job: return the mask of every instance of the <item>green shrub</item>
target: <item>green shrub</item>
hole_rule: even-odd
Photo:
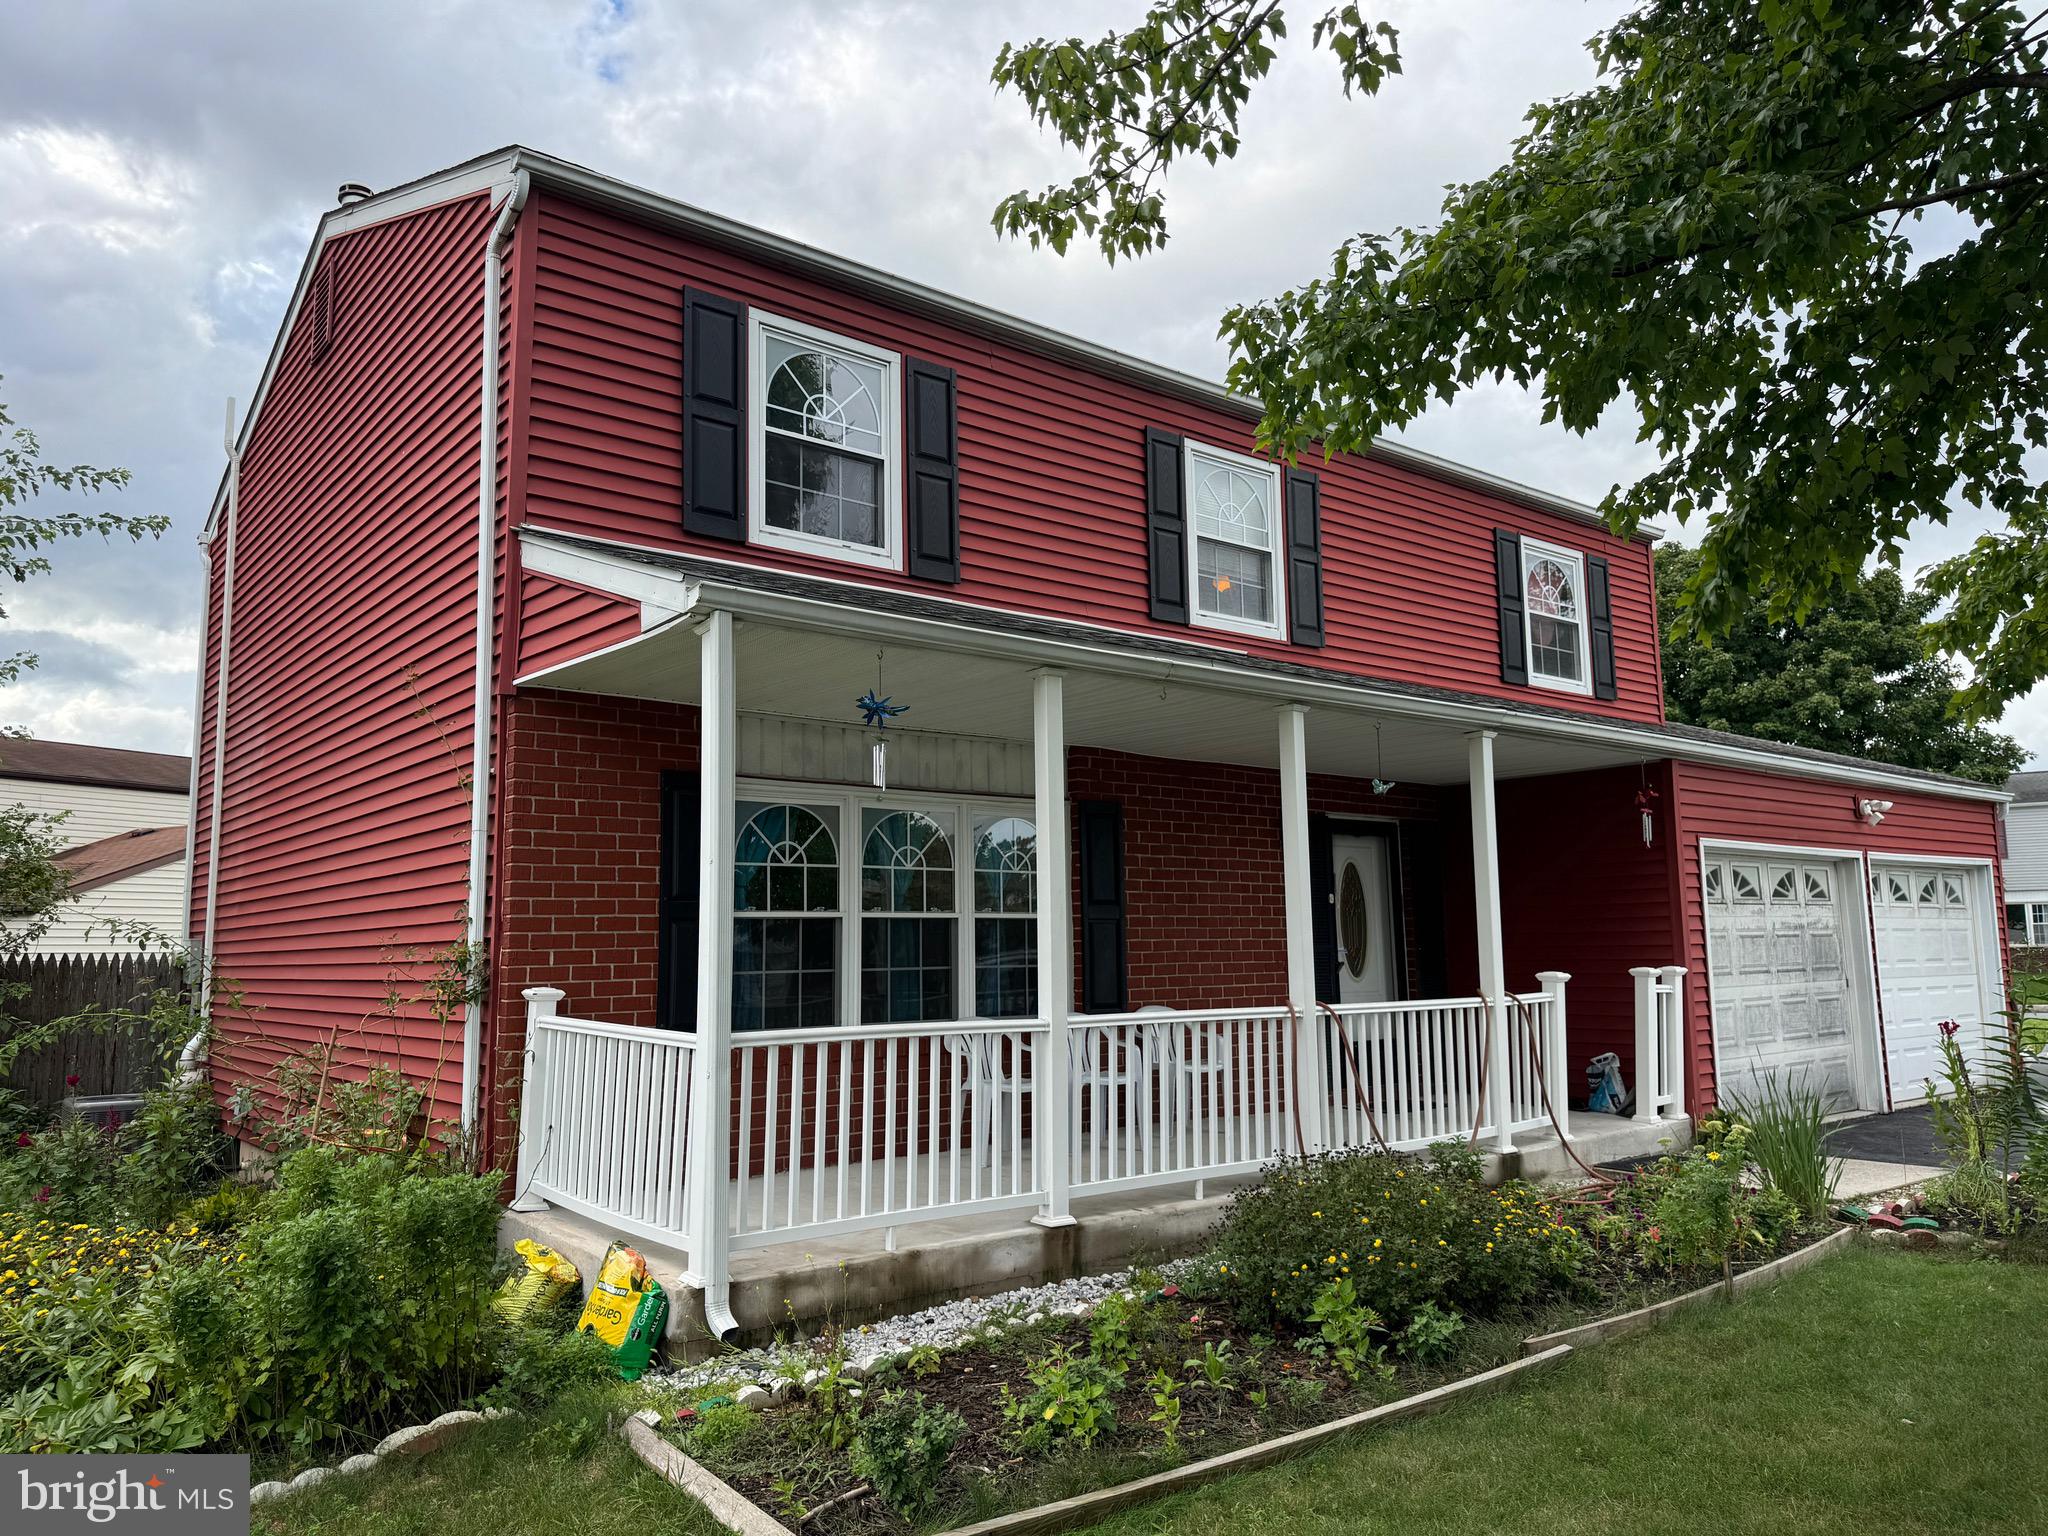
[[[1426,1159],[1378,1153],[1333,1154],[1280,1162],[1260,1182],[1233,1195],[1202,1282],[1249,1325],[1306,1325],[1319,1294],[1332,1279],[1350,1279],[1361,1303],[1399,1329],[1425,1302],[1476,1317],[1556,1292],[1571,1282],[1584,1260],[1583,1238],[1538,1191],[1517,1182],[1490,1189],[1480,1179],[1479,1159],[1460,1148],[1440,1147]]]
[[[1803,1077],[1796,1083],[1781,1080],[1773,1072],[1760,1092],[1752,1096],[1731,1095],[1727,1107],[1730,1117],[1749,1127],[1747,1154],[1769,1189],[1780,1191],[1800,1213],[1813,1219],[1824,1215],[1833,1201],[1838,1167],[1827,1151],[1826,1137],[1832,1102]]]
[[[1411,1317],[1407,1325],[1394,1339],[1394,1347],[1399,1354],[1419,1364],[1426,1364],[1449,1356],[1457,1347],[1457,1341],[1465,1326],[1462,1318],[1444,1311],[1432,1302],[1425,1302]]]
[[[1319,1325],[1320,1335],[1346,1379],[1356,1384],[1367,1376],[1390,1377],[1393,1371],[1385,1361],[1385,1347],[1373,1336],[1384,1333],[1381,1315],[1359,1301],[1352,1279],[1344,1277],[1328,1281],[1313,1302],[1309,1319]]]
[[[1020,1399],[1004,1385],[1002,1406],[1005,1419],[1015,1427],[1021,1446],[1028,1451],[1045,1451],[1064,1441],[1086,1448],[1113,1425],[1116,1411],[1110,1394],[1124,1385],[1125,1375],[1086,1354],[1074,1354],[1057,1344],[1048,1355],[1027,1362],[1026,1373],[1033,1390]]]
[[[853,1452],[854,1470],[868,1481],[885,1503],[911,1519],[927,1511],[936,1500],[952,1449],[966,1430],[964,1419],[948,1407],[928,1405],[921,1394],[913,1390],[885,1391],[868,1407]]]
[[[146,1094],[135,1116],[119,1129],[121,1157],[117,1175],[116,1199],[122,1215],[132,1222],[151,1225],[170,1220],[198,1189],[221,1176],[230,1165],[231,1143],[220,1133],[218,1112],[207,1084],[178,1082]]]
[[[498,1382],[484,1395],[493,1405],[512,1407],[541,1407],[579,1388],[617,1381],[617,1363],[609,1347],[594,1334],[556,1326],[540,1321],[509,1328],[500,1355],[501,1373]]]

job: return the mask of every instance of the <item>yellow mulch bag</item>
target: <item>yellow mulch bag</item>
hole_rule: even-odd
[[[651,1276],[644,1257],[623,1242],[613,1242],[607,1250],[578,1326],[578,1331],[593,1333],[612,1350],[622,1378],[635,1381],[646,1369],[663,1335],[669,1309],[665,1289]]]
[[[531,1239],[521,1238],[514,1245],[515,1252],[524,1260],[524,1267],[505,1282],[494,1299],[494,1308],[507,1322],[520,1323],[549,1309],[579,1283],[580,1275],[574,1263]]]

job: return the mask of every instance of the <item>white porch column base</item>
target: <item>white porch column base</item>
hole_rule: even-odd
[[[1632,967],[1630,973],[1634,983],[1635,1006],[1634,1119],[1655,1122],[1662,1119],[1657,1102],[1661,1074],[1659,1056],[1661,1042],[1657,1014],[1658,1005],[1656,993],[1661,969],[1654,967]]]
[[[551,1126],[534,1127],[529,1118],[537,1100],[536,1037],[538,1020],[559,1011],[566,994],[560,989],[542,986],[523,989],[522,996],[526,1003],[526,1028],[522,1072],[514,1198],[509,1209],[520,1212],[538,1212],[548,1208],[546,1201],[530,1193],[530,1187],[550,1150]]]
[[[1299,1021],[1295,1081],[1302,1138],[1307,1145],[1297,1151],[1321,1151],[1329,1144],[1326,1130],[1328,1082],[1323,1059],[1323,1021],[1317,1008],[1307,788],[1306,706],[1290,702],[1277,707],[1279,770],[1288,1000]]]
[[[733,618],[729,612],[714,611],[696,628],[700,641],[700,894],[689,1160],[687,1168],[689,1261],[688,1281],[703,1288],[708,1322],[715,1337],[723,1337],[736,1328],[727,1305],[729,1278],[729,1130],[731,1111],[731,968],[733,948],[732,859],[734,841],[736,698]]]
[[[1553,970],[1538,972],[1536,978],[1548,1000],[1548,1031],[1541,1043],[1545,1092],[1561,1140],[1569,1141],[1568,1060],[1565,988],[1570,979],[1569,973]]]
[[[1035,879],[1038,1016],[1045,1029],[1032,1063],[1033,1139],[1043,1183],[1044,1204],[1031,1221],[1046,1228],[1075,1225],[1069,1209],[1074,1105],[1068,1067],[1068,1020],[1072,999],[1072,944],[1067,791],[1065,766],[1063,674],[1050,669],[1033,672],[1034,811],[1037,846]]]
[[[1515,1150],[1509,1127],[1509,1005],[1505,988],[1496,805],[1494,790],[1494,731],[1468,733],[1468,770],[1471,811],[1479,983],[1489,1011],[1488,1103],[1495,1128],[1494,1151],[1505,1153]]]

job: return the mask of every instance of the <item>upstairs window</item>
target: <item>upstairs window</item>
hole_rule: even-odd
[[[1578,553],[1524,537],[1521,542],[1529,682],[1540,685],[1580,693],[1591,693],[1587,643],[1587,618],[1583,559]]]
[[[897,356],[844,337],[756,312],[752,316],[752,485],[750,535],[755,542],[886,568],[898,568],[900,511]]]
[[[1284,638],[1280,616],[1284,611],[1278,470],[1274,464],[1191,442],[1186,445],[1185,481],[1190,513],[1188,524],[1196,599],[1191,619],[1198,625],[1277,639]]]

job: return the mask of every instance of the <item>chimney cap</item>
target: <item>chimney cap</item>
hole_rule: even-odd
[[[367,200],[373,196],[373,191],[369,186],[356,182],[344,182],[339,186],[336,196],[337,205],[347,206]]]

